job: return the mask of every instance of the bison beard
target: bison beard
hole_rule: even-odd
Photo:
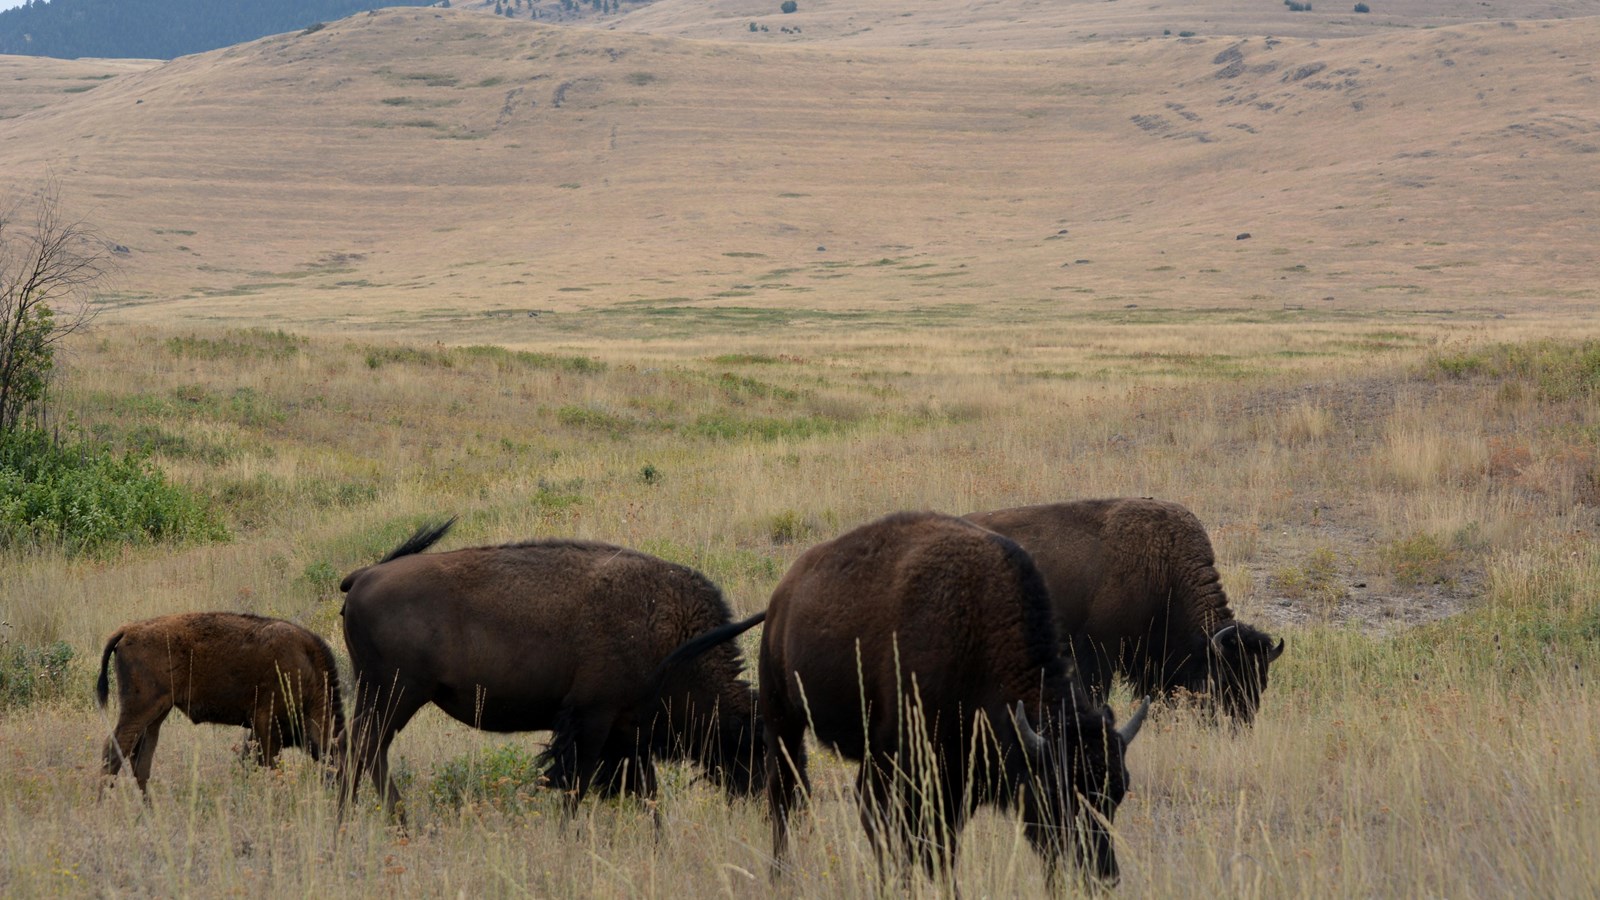
[[[378,564],[352,572],[345,580],[344,632],[357,682],[353,752],[342,778],[344,797],[352,797],[367,768],[387,810],[398,813],[399,792],[389,776],[387,755],[393,736],[429,702],[463,723],[495,733],[549,729],[555,732],[545,756],[547,784],[565,792],[573,806],[590,790],[652,797],[656,788],[654,759],[692,758],[732,795],[752,791],[761,755],[753,718],[754,690],[739,677],[742,665],[732,646],[652,682],[652,671],[675,645],[728,621],[729,611],[718,588],[694,570],[617,546],[558,539],[422,555],[450,524],[420,530]]]
[[[1143,710],[1119,733],[1109,709],[1091,702],[1059,650],[1044,585],[1027,555],[1009,540],[959,519],[930,513],[901,513],[882,519],[805,552],[787,573],[771,597],[760,653],[760,708],[766,728],[767,781],[776,868],[785,853],[789,812],[808,788],[805,730],[861,766],[857,780],[863,823],[879,851],[917,862],[931,875],[953,870],[961,828],[978,805],[1021,806],[1026,832],[1054,878],[1058,860],[1066,855],[1097,879],[1114,883],[1119,871],[1107,828],[1127,789],[1124,752],[1142,720]]]

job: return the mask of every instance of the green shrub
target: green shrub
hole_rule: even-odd
[[[1321,547],[1313,551],[1300,566],[1286,565],[1279,568],[1273,573],[1273,581],[1285,597],[1309,602],[1321,613],[1331,613],[1345,596],[1345,590],[1339,582],[1337,558],[1331,548]]]
[[[1381,559],[1399,584],[1409,586],[1429,584],[1453,584],[1464,570],[1469,559],[1484,548],[1485,544],[1474,528],[1468,527],[1448,538],[1421,531],[1384,545],[1380,552]]]
[[[798,8],[796,0],[784,0],[780,7],[780,11],[785,14],[790,14],[796,12]]]
[[[1371,12],[1370,7],[1365,3],[1355,3],[1353,10],[1354,12],[1363,14]]]
[[[68,691],[74,653],[71,646],[61,640],[45,645],[35,646],[6,644],[0,647],[0,710],[21,707],[63,695]]]
[[[515,811],[525,807],[539,787],[541,772],[536,754],[516,745],[508,744],[495,748],[462,755],[447,762],[433,779],[428,791],[435,805],[458,808],[469,803],[485,803],[504,810]]]
[[[121,545],[166,541],[226,539],[226,532],[195,492],[167,482],[164,475],[142,456],[132,453],[116,456],[103,446],[86,442],[58,444],[41,431],[22,431],[0,436],[0,547],[27,546],[59,546],[72,553],[93,552]]]
[[[773,544],[791,544],[808,537],[817,531],[817,526],[810,520],[792,509],[787,509],[768,518],[765,524],[765,529]]]

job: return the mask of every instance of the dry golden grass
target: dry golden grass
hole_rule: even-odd
[[[739,613],[758,609],[788,563],[808,545],[893,508],[965,510],[1076,496],[1143,493],[1188,502],[1214,532],[1227,585],[1244,617],[1286,635],[1291,645],[1256,729],[1239,735],[1208,730],[1178,711],[1157,718],[1129,756],[1136,787],[1118,821],[1127,896],[1586,895],[1600,880],[1591,858],[1599,784],[1590,685],[1600,668],[1592,599],[1600,584],[1592,511],[1562,486],[1596,474],[1563,453],[1573,429],[1592,434],[1600,414],[1585,398],[1550,399],[1528,378],[1447,375],[1433,357],[1474,354],[1505,336],[1530,347],[1538,332],[1382,322],[1304,333],[1263,325],[1247,341],[1197,326],[1159,334],[1109,327],[1078,345],[1000,325],[963,333],[856,332],[797,348],[782,332],[661,344],[596,342],[598,360],[294,337],[274,332],[104,328],[75,347],[61,412],[112,442],[153,446],[166,470],[211,495],[237,529],[233,542],[73,562],[53,553],[10,554],[1,614],[14,641],[66,640],[86,662],[121,621],[180,610],[219,608],[280,614],[337,639],[337,577],[379,555],[421,519],[462,514],[447,547],[558,534],[618,541],[700,567],[723,585]],[[508,743],[535,750],[540,735],[488,736],[427,712],[394,745],[418,827],[401,837],[371,809],[336,828],[332,800],[297,753],[283,775],[240,769],[232,730],[169,723],[156,764],[154,807],[141,812],[131,785],[94,804],[97,747],[109,723],[88,704],[89,666],[79,663],[79,689],[57,702],[7,712],[0,783],[0,882],[15,896],[124,891],[365,895],[388,892],[677,896],[690,891],[766,896],[767,832],[759,803],[733,806],[674,768],[661,801],[667,825],[657,841],[646,809],[594,803],[563,828],[553,799],[535,791],[522,807],[434,802],[431,789],[471,752]],[[854,896],[874,891],[875,867],[848,793],[852,771],[822,753],[816,801],[800,833],[794,874],[775,890],[793,896]],[[964,842],[958,881],[970,896],[1039,894],[1043,875],[1011,817],[981,815]],[[1462,463],[1457,450],[1521,440],[1522,475],[1480,455]],[[1335,588],[1335,597],[1279,585],[1291,570]],[[1291,337],[1330,349],[1310,357],[1276,352]],[[1525,477],[1536,461],[1569,466],[1565,479]],[[1229,346],[1225,364],[1192,349]]]

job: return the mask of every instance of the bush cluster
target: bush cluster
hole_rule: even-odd
[[[514,811],[525,806],[539,786],[541,767],[535,753],[513,744],[506,744],[495,748],[460,756],[446,763],[434,778],[430,786],[430,795],[437,806],[457,808],[470,803],[487,804],[503,810]]]
[[[102,446],[86,442],[59,443],[39,430],[20,430],[0,435],[0,549],[33,546],[58,546],[72,553],[90,553],[118,545],[173,541],[222,539],[228,536],[197,494],[167,482],[164,475],[143,457],[132,453],[119,455]]]
[[[74,652],[70,645],[61,640],[52,643],[38,646],[20,645],[0,645],[0,710],[24,706],[56,697],[68,692]]]

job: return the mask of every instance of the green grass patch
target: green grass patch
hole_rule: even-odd
[[[724,412],[698,416],[693,423],[680,430],[692,436],[722,441],[737,441],[742,440],[766,442],[781,440],[801,440],[819,436],[837,434],[850,429],[850,425],[836,420],[813,416],[783,417],[743,417]]]
[[[402,82],[420,82],[426,86],[433,87],[453,87],[459,85],[459,78],[453,75],[438,73],[405,73],[395,76]]]
[[[688,546],[666,538],[652,538],[638,545],[641,551],[675,563],[693,568],[725,590],[758,586],[768,589],[783,573],[783,563],[777,558],[745,549],[714,546]]]
[[[557,422],[567,427],[608,434],[613,437],[621,437],[637,429],[638,423],[631,419],[593,406],[568,404],[560,407],[554,412]]]
[[[800,398],[799,392],[755,379],[730,373],[724,373],[717,377],[715,382],[728,396],[730,400],[738,401],[747,398],[774,399],[788,401],[793,401]]]
[[[185,459],[198,461],[213,466],[220,466],[238,457],[240,452],[234,448],[213,442],[189,437],[168,430],[156,424],[142,423],[131,427],[120,439],[119,444],[131,452],[146,456],[162,456],[172,459]],[[102,434],[96,429],[96,439],[109,439],[110,435]]]
[[[170,338],[166,341],[166,348],[174,357],[202,360],[231,360],[266,359],[281,361],[294,357],[309,343],[306,338],[281,331],[253,330],[231,331],[221,337],[182,336]]]
[[[572,356],[525,351],[515,351],[496,346],[475,345],[462,348],[457,352],[469,359],[492,361],[501,371],[509,371],[517,369],[552,370],[577,374],[597,374],[605,372],[608,368],[605,362],[586,356]]]
[[[1541,399],[1554,402],[1583,398],[1593,398],[1600,389],[1600,341],[1568,342],[1546,340],[1519,344],[1503,343],[1456,353],[1436,355],[1426,364],[1425,371],[1436,378],[1460,380],[1478,378],[1518,382],[1533,389]]]

